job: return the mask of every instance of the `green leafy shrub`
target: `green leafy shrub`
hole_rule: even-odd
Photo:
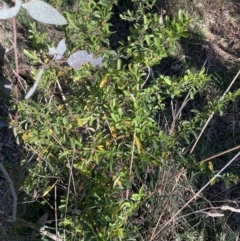
[[[122,41],[119,49],[109,50],[108,38],[111,34],[109,20],[112,15],[112,8],[116,1],[103,1],[86,3],[80,0],[79,5],[81,11],[65,13],[70,24],[66,30],[67,44],[73,49],[81,47],[97,54],[103,54],[104,60],[104,68],[94,70],[88,65],[84,66],[79,70],[71,70],[67,67],[61,66],[61,74],[55,66],[50,68],[42,78],[36,97],[28,102],[22,101],[19,109],[23,128],[21,132],[26,146],[30,146],[33,153],[37,155],[36,161],[30,165],[28,176],[24,184],[25,191],[30,194],[33,190],[37,190],[40,199],[44,197],[52,201],[50,188],[56,184],[61,189],[59,197],[60,202],[58,218],[62,220],[59,225],[67,230],[68,236],[77,237],[86,240],[108,240],[134,238],[137,226],[129,230],[127,223],[128,218],[136,211],[144,195],[144,187],[141,181],[143,174],[149,166],[167,165],[167,158],[161,158],[180,148],[182,144],[164,130],[159,129],[157,122],[157,114],[167,111],[166,101],[181,97],[188,92],[192,99],[199,88],[208,80],[203,71],[198,74],[188,72],[181,78],[162,75],[148,78],[155,66],[159,64],[161,60],[169,55],[180,38],[186,36],[186,29],[189,19],[180,12],[173,21],[166,17],[164,26],[159,25],[159,19],[157,14],[153,13],[148,2],[145,6],[140,4],[137,12],[133,9],[122,14],[122,19],[133,23],[127,41]],[[54,93],[56,80],[63,86],[62,98]],[[179,126],[177,132],[181,132],[185,129],[183,137],[187,138],[190,134],[186,123]],[[41,39],[40,33],[35,30],[31,32],[31,39]],[[136,189],[133,181],[136,177],[140,186]],[[35,53],[29,51],[29,57]]]

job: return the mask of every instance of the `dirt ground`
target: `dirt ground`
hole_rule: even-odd
[[[238,1],[232,2],[228,1],[222,8],[218,9],[214,8],[204,14],[211,16],[208,18],[212,19],[209,28],[205,33],[206,39],[213,44],[212,45],[214,51],[215,57],[219,59],[225,63],[229,69],[239,64],[240,58],[240,16],[240,2]]]

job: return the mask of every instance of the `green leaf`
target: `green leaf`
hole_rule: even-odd
[[[38,57],[36,52],[35,51],[33,52],[27,51],[25,48],[24,50],[24,54],[30,58],[38,62],[40,62],[39,58]]]
[[[145,35],[145,39],[149,47],[151,44],[150,35],[146,34],[148,35]]]
[[[67,19],[69,23],[68,28],[72,28],[79,29],[74,22],[72,18],[72,15],[70,13],[66,12],[65,12]]]
[[[171,86],[172,83],[171,82],[170,78],[166,76],[164,77],[164,81],[167,85]]]

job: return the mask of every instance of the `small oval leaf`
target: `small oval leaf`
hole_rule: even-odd
[[[101,57],[97,58],[93,58],[91,54],[90,56],[85,50],[80,50],[82,51],[77,51],[72,54],[68,59],[67,61],[70,67],[74,68],[75,69],[79,69],[82,65],[86,63],[90,63],[94,66],[99,66],[99,67],[103,66],[102,59]]]
[[[167,85],[171,86],[172,82],[171,84],[171,79],[170,78],[166,76],[165,78],[164,76],[164,80]]]
[[[62,59],[63,55],[65,52],[67,48],[65,43],[65,39],[64,39],[60,41],[56,49],[54,46],[53,48],[49,48],[49,53],[47,54],[51,55],[54,55],[54,59],[58,59],[58,60]]]
[[[61,58],[62,60],[63,55],[65,52],[67,48],[65,43],[65,39],[64,39],[60,41],[58,45],[56,51],[57,49],[57,54],[56,59],[60,60]]]
[[[16,16],[20,10],[22,4],[20,0],[16,0],[15,2],[15,6],[11,8],[6,7],[6,5],[4,5],[4,6],[0,11],[0,19],[7,19],[12,18]]]
[[[48,56],[49,55],[56,55],[57,53],[57,49],[54,47],[53,47],[49,48]]]
[[[61,25],[65,25],[68,23],[67,22],[66,18],[59,13],[58,10],[57,10],[50,5],[40,0],[33,0],[21,5],[27,10],[27,11],[30,16],[36,20],[40,22],[48,24]]]

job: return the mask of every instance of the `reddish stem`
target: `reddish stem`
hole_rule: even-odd
[[[14,50],[15,68],[15,72],[16,74],[14,84],[15,102],[15,111],[14,118],[16,124],[18,120],[18,113],[19,95],[18,83],[19,71],[18,57],[17,46],[17,29],[16,24],[16,20],[15,16],[12,20],[13,26],[13,46]],[[15,4],[15,0],[12,0],[14,4]]]

